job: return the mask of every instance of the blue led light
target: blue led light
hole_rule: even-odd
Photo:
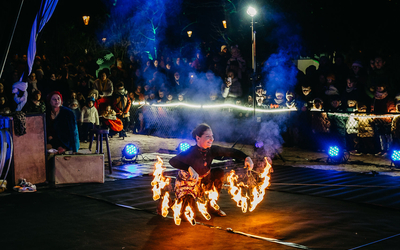
[[[400,161],[400,150],[393,150],[393,152],[391,158],[393,161]]]
[[[179,145],[179,151],[182,152],[183,152],[187,150],[191,147],[189,143],[185,142],[181,142]]]
[[[122,152],[123,156],[127,159],[131,159],[138,155],[139,151],[138,147],[136,145],[132,144],[126,144]]]
[[[255,146],[257,148],[262,148],[264,145],[265,144],[261,141],[256,141]]]
[[[328,155],[331,157],[338,157],[339,155],[339,147],[335,146],[330,146],[329,148]]]

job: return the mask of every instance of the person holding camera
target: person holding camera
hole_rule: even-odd
[[[234,104],[236,100],[237,99],[241,97],[243,93],[242,89],[241,84],[238,79],[235,75],[234,71],[229,70],[227,73],[227,77],[226,77],[224,82],[221,87],[222,96],[225,100],[225,103],[230,103]]]

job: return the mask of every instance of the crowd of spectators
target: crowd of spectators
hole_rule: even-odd
[[[372,112],[378,114],[397,112],[400,101],[400,87],[394,74],[389,71],[384,56],[377,55],[367,63],[359,60],[348,62],[340,54],[331,59],[323,55],[319,60],[319,67],[309,66],[305,73],[298,71],[296,85],[290,87],[280,86],[275,89],[268,88],[268,83],[257,81],[257,87],[253,90],[248,67],[238,47],[234,46],[230,48],[223,44],[218,53],[196,53],[196,57],[192,59],[178,57],[162,56],[154,60],[143,60],[133,55],[126,61],[119,59],[109,68],[101,68],[90,53],[75,63],[68,56],[64,56],[60,65],[55,65],[46,55],[36,56],[31,73],[27,79],[28,100],[22,110],[29,113],[46,113],[46,106],[43,100],[50,92],[59,91],[64,97],[63,106],[68,107],[74,112],[81,134],[81,140],[87,140],[87,131],[95,125],[107,125],[122,137],[126,137],[126,132],[142,133],[144,129],[143,115],[134,107],[135,103],[158,104],[179,102],[204,103],[228,103],[249,106],[253,106],[253,96],[256,98],[254,102],[257,108],[266,109],[289,108],[305,111],[317,110],[335,112]],[[15,99],[17,94],[11,92],[13,84],[19,81],[21,76],[27,70],[26,55],[21,58],[15,55],[7,64],[0,83],[0,113],[10,113],[18,108]],[[347,120],[338,120],[321,112],[310,119],[314,122],[297,127],[313,128],[310,133],[322,134],[327,132],[345,137]],[[388,132],[385,126],[375,129],[378,134],[387,136]],[[132,119],[131,115],[134,110],[136,118]],[[93,106],[98,112],[93,112]],[[344,138],[342,144],[347,144]],[[307,124],[305,119],[302,124]]]

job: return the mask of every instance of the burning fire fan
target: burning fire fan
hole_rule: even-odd
[[[160,200],[158,208],[158,213],[165,217],[168,215],[170,208],[173,212],[173,217],[176,225],[180,225],[183,216],[191,225],[196,225],[196,209],[200,212],[203,217],[207,220],[211,219],[210,213],[217,213],[221,209],[217,203],[219,196],[219,191],[222,187],[222,183],[218,184],[208,182],[206,178],[199,177],[200,180],[190,179],[190,174],[180,170],[178,178],[186,181],[176,182],[175,190],[180,190],[175,195],[174,202],[170,195],[170,179],[163,176],[164,167],[162,159],[157,155],[158,162],[155,163],[155,169],[153,174],[154,178],[151,184],[153,187],[153,200]],[[233,170],[227,175],[228,191],[231,194],[232,198],[241,209],[243,213],[248,211],[252,212],[256,207],[264,198],[266,188],[270,185],[270,173],[273,172],[272,167],[265,156],[262,166],[264,168],[259,172],[252,170],[248,170],[243,180]]]

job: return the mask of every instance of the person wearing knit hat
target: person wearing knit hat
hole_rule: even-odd
[[[12,88],[12,92],[14,95],[14,100],[17,105],[16,111],[21,111],[25,104],[26,104],[28,97],[27,89],[28,85],[26,82],[17,82],[13,84]]]
[[[363,68],[361,61],[354,61],[352,65],[352,67],[356,67]]]
[[[50,108],[50,112],[46,112],[46,131],[47,137],[48,149],[52,148],[57,150],[59,154],[61,154],[68,150],[75,152],[79,151],[79,139],[77,123],[73,112],[69,108],[62,106],[62,95],[57,91],[52,91],[47,97],[47,101]]]

